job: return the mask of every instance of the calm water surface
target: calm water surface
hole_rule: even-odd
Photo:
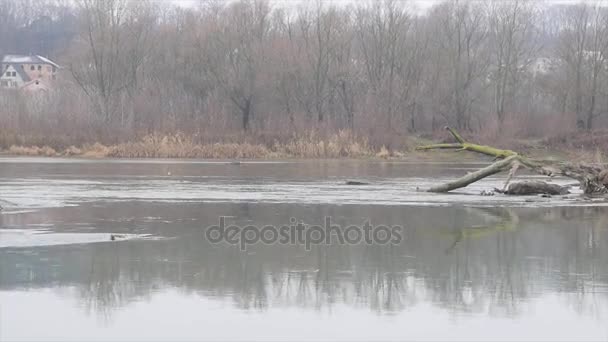
[[[608,340],[608,209],[603,202],[581,202],[574,196],[557,198],[480,196],[479,191],[501,186],[502,178],[488,179],[453,195],[426,194],[415,190],[475,170],[479,164],[346,161],[246,162],[236,165],[226,162],[162,161],[99,161],[23,158],[0,158],[0,284],[0,340],[372,340]],[[340,225],[371,223],[405,226],[404,240],[397,246],[319,245],[308,251],[302,246],[256,245],[243,252],[232,246],[211,244],[204,239],[204,228],[217,223],[219,216],[229,216],[231,222],[243,225],[288,224],[291,216],[308,224],[321,224],[327,215]],[[344,186],[346,179],[366,180],[370,186]],[[109,234],[125,234],[126,240],[111,241]]]

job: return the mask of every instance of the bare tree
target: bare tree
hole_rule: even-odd
[[[432,14],[436,27],[433,33],[435,42],[434,47],[434,53],[440,56],[435,67],[439,68],[443,71],[442,102],[444,106],[441,111],[442,116],[447,120],[454,120],[455,125],[460,129],[471,129],[471,113],[473,104],[478,96],[477,92],[482,87],[479,83],[485,79],[488,63],[488,57],[483,46],[487,43],[487,28],[485,24],[485,17],[479,5],[467,2],[455,0],[437,6]]]
[[[3,32],[0,36],[0,57],[7,53],[9,53],[11,48],[15,47],[17,37],[16,30],[19,25],[17,17],[17,7],[15,1],[5,0],[0,0],[0,32]]]
[[[608,12],[603,8],[597,5],[593,9],[593,15],[590,21],[589,37],[588,42],[588,47],[585,51],[585,65],[589,75],[586,89],[586,93],[589,100],[585,121],[585,126],[587,130],[593,129],[594,119],[600,114],[597,111],[597,104],[600,93],[600,86],[605,85],[603,81],[606,75],[606,59],[608,52]]]
[[[583,84],[584,70],[585,48],[587,43],[589,22],[590,18],[590,9],[588,4],[583,3],[575,6],[569,6],[563,9],[563,21],[564,27],[562,31],[558,48],[558,55],[565,63],[569,73],[574,81],[573,89],[574,107],[578,127],[583,127],[583,122],[581,118],[583,110]]]
[[[122,93],[130,90],[137,86],[137,76],[147,51],[145,41],[150,29],[145,23],[152,24],[154,19],[146,19],[141,12],[141,3],[124,0],[83,0],[78,3],[82,17],[82,35],[78,42],[70,69],[74,78],[83,91],[90,97],[97,112],[102,120],[108,124],[113,122],[120,108],[120,98]]]
[[[507,111],[514,105],[517,91],[519,88],[522,75],[528,71],[528,67],[539,48],[533,24],[533,12],[532,3],[521,0],[516,0],[507,3],[499,1],[491,1],[489,17],[489,39],[492,58],[492,68],[491,72],[495,96],[494,100],[495,110],[499,125],[503,125]]]
[[[90,127],[107,141],[125,140],[140,134],[182,132],[208,142],[236,137],[264,142],[289,140],[298,132],[309,132],[325,137],[346,128],[376,147],[403,147],[403,135],[425,133],[447,124],[472,134],[492,134],[498,126],[500,135],[546,136],[548,125],[563,133],[578,127],[592,130],[606,127],[608,106],[608,10],[594,2],[571,5],[532,2],[523,0],[482,2],[459,0],[440,1],[425,12],[412,11],[407,2],[396,0],[359,2],[337,5],[329,0],[319,0],[289,7],[262,0],[201,0],[196,7],[180,7],[168,2],[123,0],[43,0],[34,4],[29,0],[0,0],[0,54],[49,54],[67,69],[58,73],[61,83],[61,92],[53,93],[52,108],[66,107],[80,127]],[[9,92],[2,90],[0,96],[8,105],[0,109],[1,121],[20,130],[33,129],[40,121],[23,119],[48,114],[43,103],[27,105],[27,96],[19,96],[19,101],[7,100]]]
[[[300,101],[309,113],[312,109],[316,115],[316,122],[321,123],[326,119],[325,114],[327,101],[331,95],[330,75],[334,66],[332,63],[337,46],[339,18],[339,11],[334,7],[325,8],[322,0],[317,0],[313,9],[307,8],[301,8],[298,14],[298,28],[303,44],[302,52],[305,57],[299,75],[302,79],[300,88],[303,94]]]
[[[259,73],[266,60],[266,38],[268,34],[270,9],[267,1],[243,1],[231,5],[226,8],[226,20],[221,22],[211,38],[209,48],[206,52],[210,57],[206,66],[209,73],[216,80],[218,85],[237,109],[240,114],[242,129],[248,131],[255,112],[254,109],[260,93]]]
[[[360,7],[357,14],[357,32],[362,59],[365,67],[365,73],[372,95],[375,99],[374,105],[383,108],[380,112],[386,119],[387,128],[392,130],[397,103],[396,99],[397,91],[395,90],[400,71],[405,71],[407,62],[405,54],[405,43],[410,24],[410,17],[397,1],[389,0],[372,2],[368,7]],[[404,87],[409,90],[407,82]]]

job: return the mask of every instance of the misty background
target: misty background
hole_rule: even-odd
[[[11,0],[0,0],[0,54],[38,54],[50,58],[63,67],[51,91],[34,94],[0,89],[0,144],[4,149],[14,144],[62,147],[96,142],[113,143],[134,140],[149,134],[184,134],[201,143],[236,141],[249,141],[266,145],[287,141],[297,135],[347,134],[364,139],[373,148],[401,149],[410,136],[429,135],[448,125],[484,141],[542,138],[566,139],[569,135],[606,129],[608,104],[608,10],[603,2],[463,1],[313,1],[307,2],[253,1]]]

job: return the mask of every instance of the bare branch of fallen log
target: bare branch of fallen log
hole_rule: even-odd
[[[517,155],[517,153],[511,150],[507,150],[499,149],[489,146],[475,144],[466,142],[459,134],[449,127],[444,128],[451,133],[458,142],[456,143],[448,143],[425,145],[417,147],[416,150],[450,149],[456,149],[474,152],[494,157],[500,159],[506,158],[510,156]]]
[[[521,165],[519,162],[515,161],[513,162],[506,181],[503,187],[503,191],[506,190],[511,180],[515,175],[517,171]]]
[[[451,135],[455,138],[457,142],[461,144],[465,144],[466,143],[464,139],[461,137],[459,133],[458,133],[454,130],[448,126],[443,127],[452,134]]]

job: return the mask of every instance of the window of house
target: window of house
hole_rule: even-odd
[[[6,77],[10,77],[11,75],[11,73],[7,71],[6,74],[5,72]]]
[[[35,66],[33,65],[31,65],[30,68],[31,71],[34,71],[35,70]]]
[[[7,87],[8,85],[8,81],[4,80],[2,80],[1,82],[0,80],[0,85],[3,87]]]
[[[12,74],[13,77],[16,77],[16,71],[13,71]]]
[[[41,71],[42,70],[42,66],[40,65],[38,65],[38,71]]]

